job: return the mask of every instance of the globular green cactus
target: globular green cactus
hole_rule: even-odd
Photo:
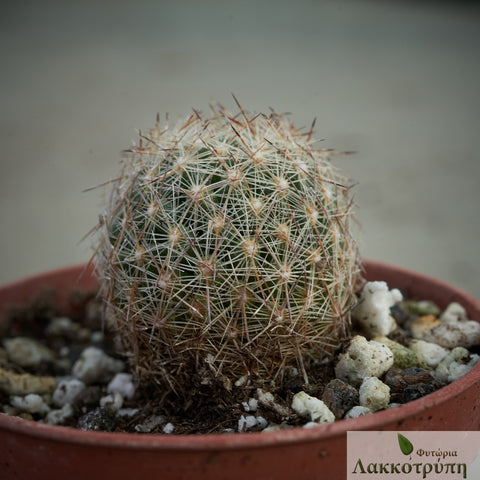
[[[358,273],[357,245],[351,234],[352,198],[346,180],[331,163],[332,150],[314,148],[311,131],[299,130],[282,115],[277,113],[252,115],[242,109],[234,116],[221,106],[212,106],[212,114],[205,118],[197,111],[174,128],[156,126],[131,150],[120,177],[115,180],[109,202],[98,226],[100,238],[96,256],[96,266],[110,321],[118,335],[140,381],[183,396],[193,382],[208,384],[218,379],[228,389],[239,377],[254,383],[271,382],[281,385],[286,373],[297,370],[307,382],[312,365],[331,353],[345,337],[349,324],[349,312],[355,300],[355,283]]]

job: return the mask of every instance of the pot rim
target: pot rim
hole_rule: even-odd
[[[90,445],[94,444],[100,447],[139,449],[150,449],[166,451],[185,451],[192,450],[215,451],[249,448],[263,448],[300,442],[305,443],[345,435],[347,431],[379,430],[385,425],[404,420],[430,408],[435,407],[452,399],[471,385],[480,381],[480,362],[475,367],[462,377],[432,393],[403,405],[356,418],[342,420],[309,428],[296,427],[284,430],[269,432],[198,434],[175,435],[84,431],[70,427],[43,424],[0,413],[0,429],[37,438],[64,443]],[[365,269],[375,271],[388,269],[400,275],[418,278],[434,287],[447,288],[454,298],[458,298],[480,312],[480,301],[442,281],[413,271],[376,261],[364,260]],[[27,281],[31,282],[39,279],[46,274],[53,276],[57,273],[64,274],[72,271],[83,272],[87,267],[83,263],[33,275],[1,286],[2,289],[10,289]]]

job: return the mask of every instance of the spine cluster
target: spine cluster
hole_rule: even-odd
[[[98,227],[99,237],[96,265],[109,316],[140,379],[181,395],[187,380],[207,383],[219,378],[226,387],[246,374],[251,380],[282,382],[286,372],[296,368],[307,382],[310,366],[336,348],[348,329],[349,313],[355,300],[355,282],[358,271],[357,246],[351,235],[352,201],[349,184],[330,162],[334,151],[315,148],[309,131],[300,130],[278,113],[252,115],[241,109],[235,116],[220,106],[212,106],[212,113],[207,118],[196,112],[173,128],[158,124],[131,149],[120,176],[114,182],[109,201]]]

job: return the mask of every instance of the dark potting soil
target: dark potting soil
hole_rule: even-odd
[[[331,362],[315,366],[315,374],[310,373],[308,386],[299,375],[292,377],[279,389],[270,384],[250,386],[233,386],[229,392],[221,386],[195,384],[190,386],[189,400],[159,396],[158,391],[137,387],[133,398],[123,398],[121,407],[100,403],[101,399],[108,395],[107,389],[108,381],[96,381],[88,385],[71,402],[71,411],[60,424],[83,429],[115,432],[197,434],[220,432],[252,431],[287,428],[306,424],[305,419],[298,416],[290,407],[293,395],[301,390],[324,401],[339,419],[358,402],[358,390],[335,378],[335,357]],[[76,313],[70,316],[63,329],[51,329],[52,322],[60,316],[53,308],[48,294],[40,296],[30,305],[14,310],[0,327],[0,340],[22,337],[32,338],[54,353],[32,365],[19,365],[9,359],[5,350],[0,348],[0,369],[4,376],[10,374],[18,376],[25,374],[41,377],[67,378],[72,376],[71,369],[86,348],[95,346],[113,358],[124,360],[116,351],[112,334],[103,326],[101,302],[95,296],[74,292],[70,299]],[[391,402],[402,404],[433,392],[442,386],[426,369],[416,367],[404,370],[392,367],[382,379],[391,388]],[[5,388],[5,379],[0,379],[0,403],[5,413],[17,415],[30,420],[45,421],[45,411],[22,411],[11,406],[15,393]],[[391,311],[399,325],[406,327],[417,314],[404,302],[403,307],[395,306]],[[408,333],[402,328],[391,338],[402,344],[407,343]],[[273,394],[273,401],[260,401],[258,390]],[[60,407],[52,405],[50,393],[40,395],[51,410]],[[262,421],[248,423],[248,416]],[[129,372],[126,362],[124,371]]]

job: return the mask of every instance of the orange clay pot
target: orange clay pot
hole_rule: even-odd
[[[352,430],[480,430],[480,363],[465,376],[432,394],[398,407],[354,419],[344,420],[308,429],[296,428],[283,431],[259,433],[192,435],[157,435],[108,433],[76,430],[71,428],[42,424],[0,414],[0,479],[86,480],[101,479],[130,480],[138,478],[155,479],[276,479],[346,479],[346,432]],[[31,277],[0,288],[0,321],[12,306],[26,304],[40,292],[50,288],[55,295],[56,305],[64,315],[70,312],[69,297],[72,290],[96,290],[96,281],[89,270],[80,278],[84,266],[75,266]],[[470,318],[480,321],[480,302],[440,281],[399,268],[371,261],[364,263],[368,280],[385,280],[390,286],[404,289],[412,298],[433,300],[443,309],[452,301],[460,302],[466,309]]]

